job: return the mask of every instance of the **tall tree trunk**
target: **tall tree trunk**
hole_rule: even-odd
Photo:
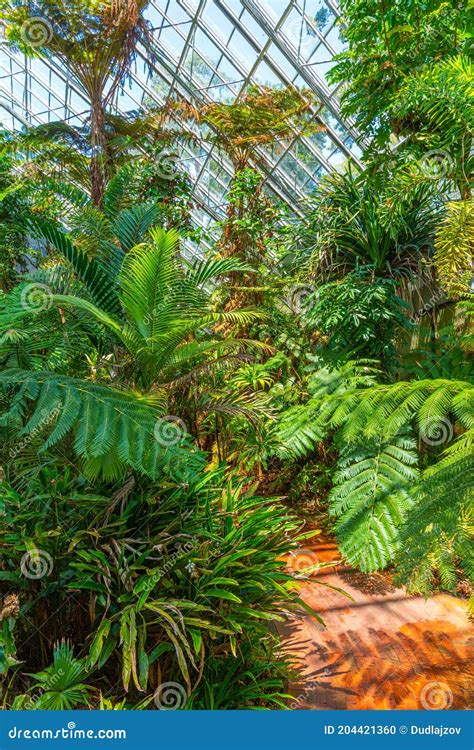
[[[105,128],[105,118],[106,112],[102,97],[100,93],[91,96],[92,109],[91,112],[91,146],[92,150],[90,167],[91,183],[91,197],[94,204],[100,208],[102,207],[104,194],[107,182],[107,153],[106,149],[107,143]]]

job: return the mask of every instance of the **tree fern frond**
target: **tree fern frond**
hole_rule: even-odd
[[[412,503],[411,490],[419,476],[416,468],[417,460],[414,440],[404,437],[395,437],[390,443],[374,442],[370,444],[347,446],[343,449],[334,481],[335,485],[330,494],[330,513],[337,517],[336,533],[342,554],[349,563],[357,565],[363,570],[368,572],[383,568],[393,559],[399,545],[399,530]]]

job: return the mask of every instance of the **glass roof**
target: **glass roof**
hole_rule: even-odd
[[[338,7],[333,0],[175,0],[153,0],[145,13],[151,25],[156,60],[151,70],[144,62],[146,51],[141,49],[129,83],[120,89],[113,103],[114,110],[124,114],[144,109],[152,103],[163,104],[169,96],[185,98],[196,104],[214,101],[233,101],[250,85],[279,86],[289,84],[313,90],[319,99],[313,114],[326,129],[308,136],[295,132],[293,138],[259,154],[263,159],[266,188],[286,203],[295,214],[301,213],[303,199],[313,190],[323,173],[341,167],[348,159],[359,160],[361,139],[351,121],[341,119],[337,86],[331,86],[326,79],[335,54],[342,49],[337,21]],[[63,67],[50,60],[28,58],[12,50],[2,41],[0,45],[0,126],[11,129],[63,119],[72,125],[83,125],[89,111],[88,105]],[[198,225],[209,226],[224,216],[227,188],[232,172],[231,164],[213,145],[201,143],[182,146],[179,167],[188,171],[193,183],[194,219]]]

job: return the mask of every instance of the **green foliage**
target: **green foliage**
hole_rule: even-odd
[[[394,201],[390,184],[367,172],[356,174],[350,169],[346,174],[334,174],[324,178],[310,204],[310,208],[299,232],[299,244],[305,257],[305,265],[312,275],[326,279],[336,276],[340,277],[353,270],[368,268],[377,276],[393,277],[399,280],[416,273],[428,252],[435,230],[439,209],[436,204],[432,184],[422,184]]]
[[[36,252],[29,247],[25,230],[26,219],[30,214],[30,205],[25,193],[25,185],[13,171],[13,162],[8,156],[2,155],[0,150],[0,289],[6,290],[10,288],[15,281],[20,270],[25,270],[28,263],[28,257],[35,258]],[[6,140],[0,130],[0,144],[4,144]]]
[[[347,561],[365,571],[373,571],[386,567],[400,547],[400,530],[412,505],[411,490],[417,479],[415,443],[413,439],[396,437],[386,442],[381,438],[368,442],[345,446],[342,451],[334,481],[335,485],[329,496],[331,514],[337,517],[336,532],[341,552]]]
[[[304,403],[291,407],[282,413],[278,425],[281,455],[297,458],[307,455],[325,436],[330,426],[330,420],[334,414],[338,414],[342,396],[346,394],[359,393],[365,388],[375,384],[378,370],[373,367],[374,362],[359,362],[349,361],[339,369],[327,367],[320,367],[308,378],[308,397]]]
[[[71,710],[88,704],[88,693],[92,689],[84,682],[88,679],[84,661],[74,658],[72,646],[65,642],[61,642],[53,650],[53,664],[42,671],[31,676],[35,681],[29,691],[34,694],[28,697],[26,706],[19,704],[18,708],[32,707],[37,710]],[[35,693],[40,695],[35,699]]]
[[[343,280],[329,283],[319,287],[313,297],[309,299],[305,307],[305,316],[313,327],[325,337],[328,350],[354,358],[361,357],[381,359],[386,363],[393,361],[395,350],[394,343],[401,330],[407,326],[406,318],[403,314],[402,302],[397,296],[394,282],[389,279],[371,280],[370,276],[362,271],[358,273],[349,273]]]
[[[474,172],[474,162],[471,151],[474,134],[474,97],[472,84],[474,73],[472,62],[466,57],[461,56],[437,62],[413,73],[405,79],[392,104],[392,117],[396,124],[396,132],[402,136],[408,136],[408,145],[418,146],[422,152],[441,152],[442,163],[430,165],[429,158],[423,166],[427,179],[434,179],[438,176],[453,182],[459,188],[461,197],[466,199],[470,197],[470,188]]]
[[[74,450],[85,460],[84,471],[91,476],[101,473],[107,479],[120,477],[128,465],[154,478],[164,471],[183,477],[189,475],[178,455],[181,429],[177,433],[172,450],[155,436],[159,418],[169,415],[169,389],[191,380],[197,372],[216,366],[251,343],[217,336],[212,338],[209,332],[217,323],[255,320],[260,314],[252,310],[218,311],[205,289],[209,283],[228,272],[243,267],[232,260],[208,260],[186,265],[178,258],[178,233],[154,228],[147,231],[155,215],[152,206],[122,211],[115,223],[114,233],[120,240],[123,251],[115,244],[102,242],[99,249],[110,258],[92,259],[65,234],[50,225],[40,224],[32,225],[69,263],[82,285],[82,296],[51,293],[59,281],[54,269],[49,269],[41,276],[50,285],[40,290],[43,295],[38,308],[29,309],[30,317],[41,318],[54,303],[83,315],[87,322],[106,329],[123,348],[122,362],[133,362],[135,384],[142,388],[142,393],[67,376],[14,369],[2,372],[1,385],[13,399],[3,421],[11,427],[11,420],[29,417],[23,427],[25,436],[36,430],[44,414],[54,414],[44,446],[45,450],[66,438],[71,430],[74,434]],[[9,328],[8,340],[12,340],[11,325],[23,325],[28,312],[24,294],[9,296],[2,316],[5,328]],[[201,466],[201,459],[192,455],[190,442],[180,456],[186,459],[191,473]],[[35,330],[33,351],[47,342]],[[212,400],[208,399],[204,410],[213,408]],[[28,413],[34,401],[37,405],[32,415]],[[144,238],[148,241],[135,245],[136,241]]]
[[[433,583],[433,570],[437,573],[444,588],[451,591],[456,589],[458,567],[464,571],[469,580],[474,580],[474,563],[472,545],[474,498],[472,479],[474,468],[474,429],[465,432],[451,445],[447,448],[439,461],[425,470],[417,487],[416,502],[408,515],[400,536],[401,548],[396,560],[400,579],[407,582],[412,590],[426,592]]]
[[[2,139],[0,162],[0,541],[0,672],[5,681],[3,708],[132,710],[167,707],[162,686],[175,684],[179,709],[285,709],[292,661],[283,655],[276,627],[292,614],[321,618],[299,599],[300,586],[284,561],[319,531],[299,532],[312,500],[320,525],[335,536],[345,561],[369,573],[389,566],[410,590],[428,593],[433,586],[455,592],[460,575],[474,580],[472,548],[474,408],[471,280],[472,232],[472,127],[471,2],[342,0],[341,30],[348,44],[328,75],[340,88],[344,115],[353,117],[362,135],[363,165],[325,176],[296,220],[268,192],[263,152],[278,157],[298,132],[322,146],[324,127],[314,94],[294,88],[250,87],[233,102],[214,101],[198,108],[184,101],[122,117],[109,111],[141,48],[148,48],[147,0],[108,3],[0,0],[8,42],[32,57],[54,57],[91,106],[85,127],[54,121]],[[190,224],[191,181],[174,168],[181,142],[200,148],[196,134],[177,126],[176,120],[194,120],[205,140],[230,159],[234,169],[220,238],[203,229],[207,256],[197,261],[180,238],[200,239]],[[42,17],[54,32],[37,48],[25,32],[25,21]],[[183,65],[207,79],[208,65],[194,55]],[[272,493],[274,487],[300,508],[298,519]],[[326,12],[318,11],[314,24],[326,24]]]
[[[57,649],[53,665],[37,673],[27,692],[34,695],[41,688],[38,707],[59,708],[58,701],[83,702],[88,691],[83,684],[107,677],[114,689],[113,699],[120,701],[127,695],[152,697],[160,683],[171,681],[181,684],[191,708],[282,707],[287,666],[275,659],[278,637],[267,625],[285,620],[281,610],[300,611],[302,607],[293,579],[282,567],[281,558],[302,543],[296,532],[298,524],[275,500],[262,498],[236,484],[226,482],[222,470],[206,473],[187,484],[171,489],[163,485],[141,489],[130,482],[108,497],[99,495],[71,469],[66,473],[59,467],[28,479],[21,493],[2,483],[5,514],[0,530],[6,565],[0,576],[21,592],[23,610],[33,618],[51,614],[46,644],[68,632],[74,634],[80,659],[74,659],[68,645]],[[31,555],[36,550],[48,569],[41,578],[22,575],[20,561],[28,571],[25,551]],[[89,608],[90,626],[79,627],[82,611]],[[238,682],[226,697],[222,689],[238,673]],[[44,642],[40,627],[32,634],[36,645]],[[62,668],[61,680],[51,679]]]
[[[335,528],[340,548],[347,560],[367,571],[381,569],[396,558],[401,579],[417,590],[426,591],[430,584],[432,566],[439,566],[445,587],[454,589],[454,567],[459,564],[467,575],[473,577],[469,535],[473,507],[472,480],[472,442],[474,422],[474,387],[469,382],[441,379],[377,385],[346,368],[344,375],[322,371],[313,375],[313,382],[323,384],[303,406],[290,408],[280,421],[280,433],[285,449],[297,455],[305,455],[332,430],[336,430],[340,455],[334,488],[330,494],[330,511],[337,519]],[[417,457],[415,440],[405,435],[415,429],[419,437]],[[419,461],[423,468],[419,475],[415,467]]]
[[[120,390],[52,373],[5,370],[0,375],[0,389],[12,393],[10,409],[2,415],[0,425],[11,431],[17,429],[22,438],[40,434],[43,442],[39,452],[44,452],[66,438],[71,431],[74,435],[74,452],[84,460],[83,470],[86,475],[95,476],[100,473],[105,479],[112,480],[123,475],[128,466],[153,478],[167,474],[182,481],[203,467],[203,458],[192,450],[192,442],[185,432],[177,430],[169,445],[159,439],[160,417],[167,415],[163,400],[156,396],[143,396],[131,391]]]
[[[439,227],[436,238],[434,260],[441,284],[448,290],[459,295],[466,296],[471,290],[474,228],[474,200],[451,202],[447,204],[447,216]]]
[[[408,77],[439,60],[444,60],[464,50],[468,53],[471,39],[470,30],[473,13],[467,1],[459,3],[454,0],[431,0],[427,3],[418,0],[408,3],[387,3],[382,0],[341,0],[342,17],[341,32],[349,47],[336,56],[337,63],[331,71],[330,78],[333,83],[346,83],[342,100],[344,115],[355,116],[357,125],[368,136],[374,136],[378,145],[386,143],[393,131],[392,104]]]

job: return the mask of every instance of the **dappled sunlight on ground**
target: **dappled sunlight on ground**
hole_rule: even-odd
[[[289,619],[281,628],[285,652],[293,655],[303,677],[289,688],[294,698],[292,709],[469,709],[473,682],[474,630],[468,619],[466,603],[446,594],[438,594],[427,599],[417,596],[407,596],[404,590],[388,586],[383,593],[368,593],[350,582],[350,575],[342,577],[336,566],[328,568],[323,566],[313,579],[302,584],[301,597],[324,618],[325,628],[310,616]],[[337,559],[337,550],[330,542],[322,541],[310,547],[322,563]],[[347,597],[322,583],[342,589],[353,598]]]

